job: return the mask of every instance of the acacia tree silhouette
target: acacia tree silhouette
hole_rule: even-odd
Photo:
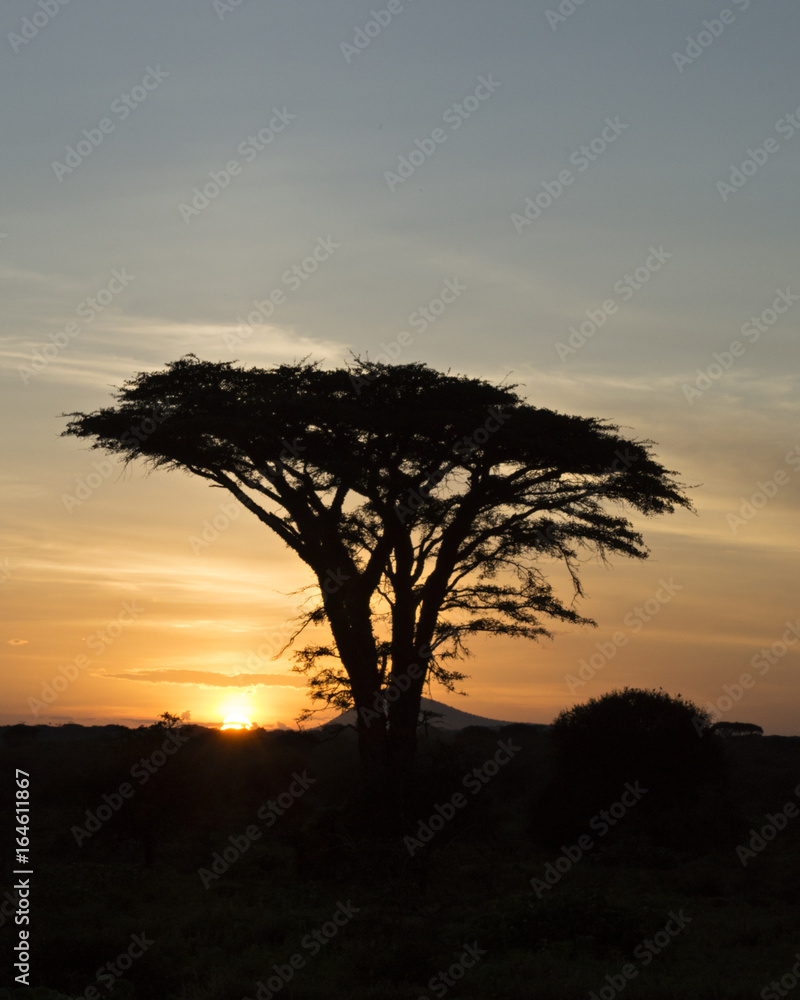
[[[594,625],[555,597],[537,561],[559,559],[570,573],[575,597],[583,593],[577,571],[581,550],[605,559],[610,552],[641,559],[649,555],[641,536],[618,510],[624,505],[645,516],[692,508],[679,483],[651,455],[649,441],[626,441],[608,421],[561,414],[527,404],[509,387],[436,371],[421,363],[387,365],[355,358],[349,366],[329,371],[307,361],[266,370],[204,361],[190,354],[159,371],[139,373],[116,392],[117,405],[90,413],[72,413],[64,435],[94,439],[93,447],[190,472],[231,493],[311,568],[321,591],[321,604],[302,615],[298,634],[309,623],[327,623],[333,643],[300,649],[296,668],[311,675],[312,696],[339,707],[356,706],[361,759],[369,787],[402,790],[413,773],[422,688],[431,676],[449,688],[465,675],[446,669],[447,660],[467,654],[466,640],[480,633],[535,639],[549,634],[540,617]],[[319,660],[333,655],[341,666],[321,667]]]

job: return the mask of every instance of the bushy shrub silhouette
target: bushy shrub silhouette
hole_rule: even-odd
[[[763,735],[763,728],[757,725],[749,723],[720,721],[715,723],[711,728],[712,732],[723,737],[754,736],[759,736]]]
[[[680,794],[717,775],[721,758],[718,744],[709,738],[711,719],[707,713],[679,695],[674,697],[661,690],[627,688],[616,690],[564,711],[554,720],[550,732],[557,763],[562,768],[587,772],[604,785],[634,780],[649,781],[665,791]]]
[[[722,741],[711,736],[711,718],[706,712],[679,695],[674,697],[661,690],[625,687],[561,712],[552,724],[549,735],[552,753],[552,780],[537,803],[536,832],[548,840],[590,831],[586,825],[601,809],[609,807],[623,795],[629,782],[647,790],[632,810],[635,819],[624,824],[638,830],[671,810],[693,807],[713,789],[718,790],[726,769]]]

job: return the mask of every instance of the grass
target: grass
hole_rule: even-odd
[[[147,731],[106,745],[86,739],[67,744],[41,742],[3,749],[3,803],[11,800],[7,778],[17,766],[30,771],[33,791],[34,863],[32,926],[35,989],[14,989],[10,952],[17,931],[7,919],[1,930],[5,1000],[78,998],[93,984],[106,1000],[268,1000],[256,988],[282,967],[287,981],[273,995],[299,1000],[394,1000],[441,996],[471,1000],[573,1000],[601,993],[626,965],[637,971],[622,989],[626,1000],[750,1000],[792,967],[799,942],[795,933],[795,889],[800,871],[800,818],[743,867],[735,853],[736,840],[792,799],[800,773],[800,740],[771,738],[730,741],[729,796],[735,804],[733,827],[717,842],[708,842],[717,820],[696,803],[686,828],[662,829],[628,816],[545,891],[535,892],[529,883],[561,854],[534,841],[531,819],[550,772],[545,735],[514,735],[525,748],[422,849],[411,858],[399,838],[363,837],[346,798],[355,762],[352,745],[251,733],[238,743],[202,733],[151,778],[80,849],[69,831],[130,773],[130,768],[160,737]],[[425,819],[461,785],[461,778],[496,746],[498,734],[475,729],[453,744],[433,744],[425,755],[426,794],[417,816]],[[289,787],[293,771],[305,769],[319,779],[206,890],[197,872],[255,819],[260,804]],[[97,970],[126,952],[134,934],[154,942],[109,986],[97,982]],[[680,914],[686,925],[659,948],[670,914]],[[469,969],[457,966],[467,944],[484,953]],[[339,926],[331,921],[342,903],[356,912]],[[148,865],[143,854],[149,837],[155,858]],[[5,810],[2,828],[13,825]]]

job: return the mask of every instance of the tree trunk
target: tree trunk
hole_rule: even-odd
[[[369,799],[379,797],[386,787],[388,759],[386,716],[381,709],[378,655],[372,628],[369,600],[355,592],[353,584],[346,583],[328,595],[321,581],[326,612],[340,659],[349,677],[357,720],[358,747],[363,789]]]
[[[409,810],[413,813],[418,792],[417,753],[417,733],[422,691],[422,678],[412,679],[406,675],[406,679],[411,681],[410,686],[395,699],[389,703],[388,742],[388,763],[389,779],[392,785],[396,810],[399,816],[407,819]]]
[[[388,769],[388,747],[386,721],[382,714],[375,712],[373,705],[365,706],[356,704],[359,759],[360,759],[362,782],[369,795],[385,785]]]
[[[395,628],[392,656],[393,669],[386,690],[381,692],[382,676],[378,666],[378,654],[372,630],[371,614],[368,600],[346,585],[325,598],[325,607],[341,660],[350,678],[357,719],[358,746],[363,790],[370,813],[381,826],[401,830],[405,814],[413,805],[416,782],[416,731],[425,670],[420,677],[407,673],[413,662],[413,629],[409,626],[408,635],[399,637]],[[413,615],[408,624],[413,627]],[[388,716],[383,704],[388,705]]]

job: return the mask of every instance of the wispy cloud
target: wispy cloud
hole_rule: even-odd
[[[287,686],[295,688],[305,686],[306,682],[302,677],[285,674],[244,674],[228,675],[209,671],[168,669],[153,669],[102,675],[106,677],[160,684],[164,683],[213,687]]]

